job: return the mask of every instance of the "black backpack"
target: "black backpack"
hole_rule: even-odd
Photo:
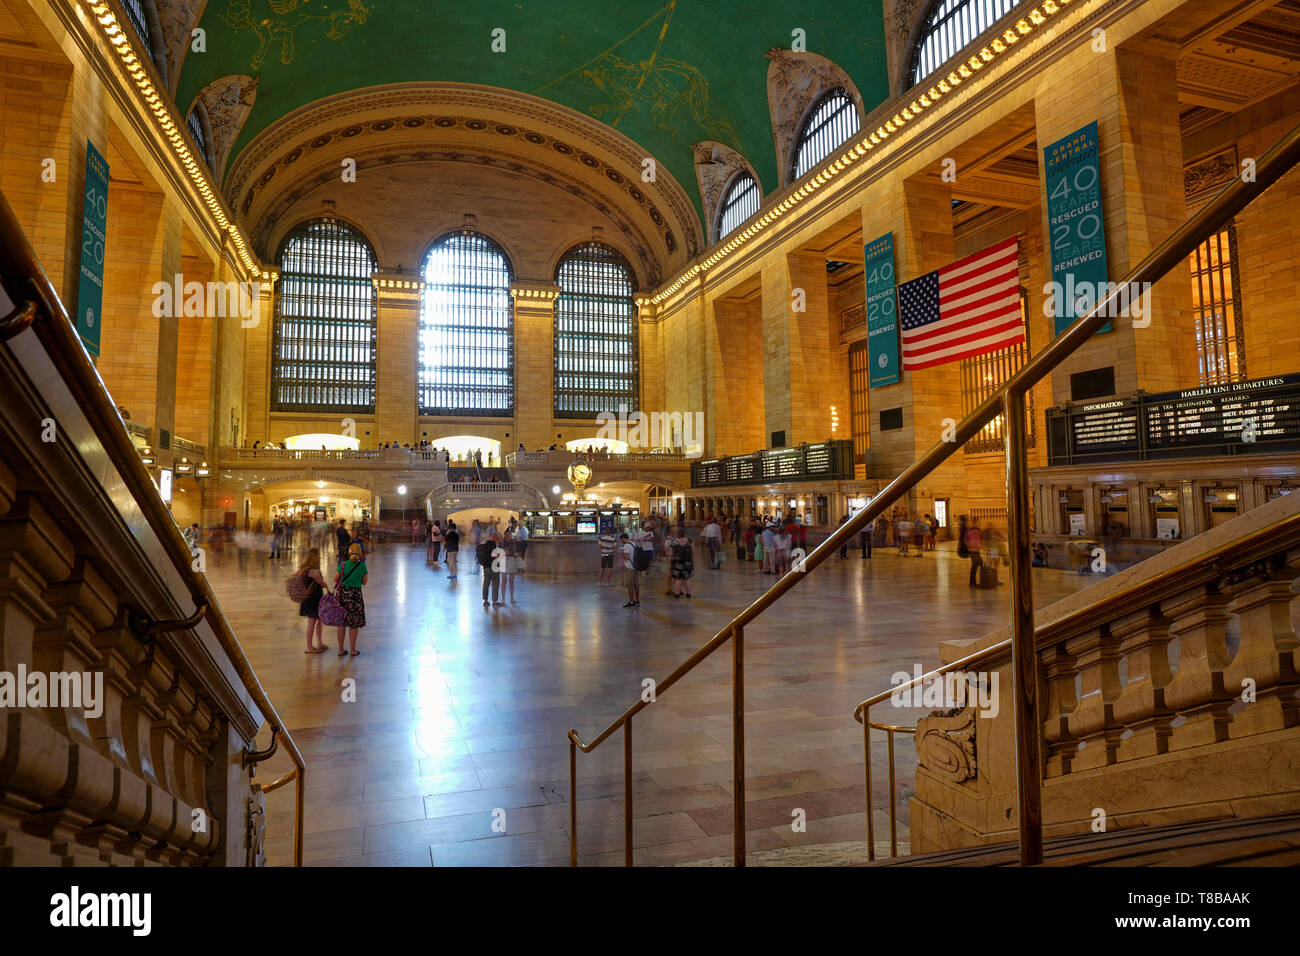
[[[639,572],[647,570],[650,566],[652,553],[642,548],[638,545],[633,545],[632,565],[633,569]]]

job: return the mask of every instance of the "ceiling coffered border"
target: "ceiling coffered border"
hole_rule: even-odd
[[[616,225],[623,237],[622,249],[640,263],[640,275],[649,288],[662,281],[664,275],[659,258],[651,249],[663,246],[662,232],[648,232],[626,215],[627,204],[618,196],[608,194],[567,176],[562,169],[535,161],[525,162],[506,149],[467,148],[463,143],[437,144],[410,141],[375,143],[349,151],[359,171],[409,163],[450,162],[489,166],[539,181],[579,198]],[[270,181],[279,184],[272,203],[259,209],[254,221],[248,223],[255,247],[267,261],[273,260],[277,241],[295,225],[286,219],[293,207],[312,191],[338,181],[337,165],[302,164],[301,174],[293,178],[278,176]]]
[[[641,208],[654,225],[664,251],[663,272],[669,273],[700,253],[704,240],[696,211],[683,187],[658,162],[655,182],[642,182],[642,163],[649,155],[624,135],[577,112],[536,97],[490,87],[449,83],[415,83],[389,85],[332,96],[288,115],[254,139],[236,158],[227,181],[226,197],[243,216],[258,192],[267,187],[288,159],[288,166],[312,148],[323,148],[339,137],[401,136],[408,141],[416,130],[494,133],[517,150],[521,162],[531,151],[552,158],[564,156],[578,168],[600,174],[626,196],[625,208]],[[468,154],[475,150],[468,141],[455,147]]]

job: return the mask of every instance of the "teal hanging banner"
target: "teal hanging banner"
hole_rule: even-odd
[[[106,160],[88,143],[87,148],[84,207],[79,286],[76,307],[76,325],[78,333],[90,354],[97,357],[100,353],[100,334],[102,319],[103,282],[109,172]]]
[[[1059,335],[1098,301],[1105,289],[1108,278],[1102,212],[1101,182],[1099,161],[1098,125],[1095,121],[1043,149],[1051,261],[1050,301],[1054,304],[1055,334]],[[1100,332],[1110,331],[1108,323]]]
[[[871,359],[869,386],[876,387],[900,382],[896,287],[891,232],[865,245],[865,288],[868,334],[868,348]]]

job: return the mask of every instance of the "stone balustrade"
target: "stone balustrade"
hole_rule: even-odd
[[[1100,809],[1111,826],[1279,811],[1300,808],[1300,648],[1297,582],[1300,578],[1300,503],[1289,496],[1271,502],[1037,612],[1038,700],[1045,832],[1083,832],[1095,824]],[[1001,650],[980,666],[1001,676],[997,715],[972,719],[974,711],[936,713],[918,721],[916,796],[910,805],[912,852],[1014,838],[1016,822],[1013,692],[1008,650]],[[943,645],[942,659],[954,661],[1010,638],[1005,628],[975,642]],[[961,748],[973,752],[973,770],[957,778],[943,755]],[[948,747],[936,746],[935,735],[956,735]]]
[[[147,624],[185,620],[195,608],[195,580],[179,556],[186,552],[174,524],[156,524],[157,505],[134,497],[149,485],[138,475],[128,482],[127,470],[141,465],[113,457],[122,448],[106,442],[88,418],[82,396],[54,371],[43,345],[31,331],[0,345],[0,375],[13,386],[0,391],[0,640],[0,866],[165,865],[177,866],[242,865],[249,860],[252,776],[241,755],[252,746],[264,720],[212,620],[149,635]],[[53,443],[33,440],[32,424],[53,417],[59,437]]]

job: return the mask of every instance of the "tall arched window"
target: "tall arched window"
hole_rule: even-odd
[[[164,81],[168,78],[165,60],[161,53],[161,27],[153,0],[122,0],[122,6],[133,29],[141,41],[144,51],[154,63]]]
[[[729,186],[719,207],[717,238],[721,239],[758,211],[761,203],[761,192],[754,177],[747,172],[741,172],[735,176]]]
[[[505,253],[495,242],[476,232],[461,230],[442,237],[427,252],[421,269],[426,286],[422,297],[419,338],[419,414],[424,415],[467,415],[489,417],[513,416],[513,317],[509,288],[514,274]]]
[[[277,287],[272,360],[272,411],[348,412],[373,413],[375,402],[376,293],[370,277],[378,265],[371,244],[353,226],[334,218],[319,218],[297,225],[284,240],[277,259],[281,274]]]
[[[825,93],[816,103],[805,122],[797,141],[792,166],[791,182],[797,180],[821,162],[859,130],[859,119],[855,103],[851,95],[844,88],[836,88]]]
[[[627,406],[629,412],[637,407],[637,360],[635,282],[632,270],[619,252],[597,241],[578,245],[563,256],[557,269],[556,282],[561,290],[555,306],[554,333],[554,413],[556,417],[592,419],[604,410],[617,414],[620,405]]]
[[[203,162],[210,167],[214,164],[208,143],[206,116],[201,105],[196,103],[188,115],[186,123],[187,128]]]
[[[935,0],[913,50],[910,72],[910,84],[915,85],[935,71],[1016,6],[1020,0]]]

